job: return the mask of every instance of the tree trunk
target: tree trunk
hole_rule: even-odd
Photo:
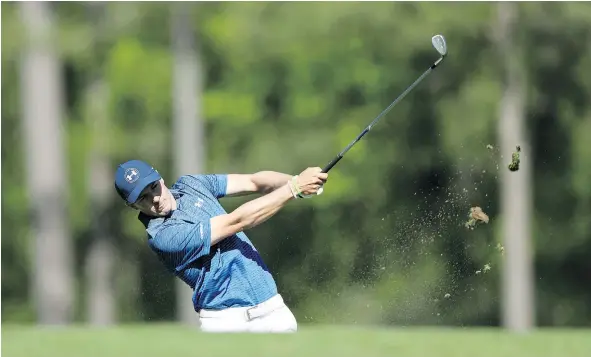
[[[195,174],[201,172],[204,165],[204,145],[203,125],[201,115],[201,90],[202,82],[200,58],[196,49],[191,19],[191,12],[193,5],[189,3],[174,3],[172,7],[171,31],[174,60],[173,76],[173,130],[174,172],[177,177],[184,174]],[[181,281],[177,279],[176,283],[177,301],[177,317],[179,321],[189,324],[197,323],[197,316],[192,304],[192,290]]]
[[[502,2],[498,5],[498,43],[500,51],[503,75],[503,95],[501,103],[498,131],[503,164],[500,177],[501,181],[500,194],[501,194],[502,232],[505,249],[505,258],[502,274],[502,322],[505,327],[515,332],[525,332],[535,324],[534,317],[533,278],[531,232],[531,208],[532,204],[531,191],[532,184],[531,173],[531,149],[524,128],[526,101],[525,97],[526,83],[525,72],[522,67],[522,56],[519,47],[515,45],[515,29],[518,22],[518,3]],[[519,170],[515,172],[508,171],[507,166],[511,160],[511,155],[516,149],[517,144],[521,147],[522,158]]]
[[[89,16],[95,30],[93,45],[95,61],[91,70],[92,76],[89,87],[86,92],[86,121],[92,133],[92,144],[88,160],[89,166],[89,175],[88,188],[90,200],[90,213],[93,218],[91,229],[91,240],[85,266],[86,284],[86,311],[88,322],[92,325],[110,325],[115,323],[115,294],[113,280],[113,269],[116,253],[113,243],[110,220],[110,209],[113,196],[113,174],[109,159],[109,89],[101,70],[102,64],[98,59],[102,58],[102,44],[106,29],[104,25],[104,17],[105,3],[94,3],[89,8]]]
[[[24,140],[26,160],[26,170],[31,216],[31,227],[36,240],[35,252],[33,261],[32,292],[36,304],[38,323],[43,324],[66,324],[71,321],[74,302],[73,256],[68,215],[68,192],[67,157],[64,149],[63,96],[60,62],[52,36],[55,32],[51,4],[47,2],[22,2],[20,8],[27,42],[21,68],[21,90]]]
[[[87,302],[86,306],[88,322],[93,325],[112,325],[115,321],[115,304],[113,278],[113,267],[115,260],[116,252],[113,245],[109,212],[112,203],[113,191],[112,180],[113,176],[107,151],[109,138],[108,130],[108,99],[109,95],[107,84],[102,78],[96,78],[88,90],[89,115],[88,122],[92,131],[92,147],[89,159],[89,176],[88,187],[91,205],[92,226],[91,241],[86,261],[85,271],[87,287],[86,292]]]

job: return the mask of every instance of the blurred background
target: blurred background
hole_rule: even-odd
[[[450,53],[441,65],[410,93],[333,169],[322,197],[294,202],[264,224],[247,232],[274,274],[280,291],[301,324],[412,326],[502,326],[516,331],[538,326],[589,326],[591,322],[591,49],[591,7],[590,3],[418,2],[185,2],[2,2],[2,294],[2,323],[105,325],[160,322],[195,323],[190,290],[176,282],[149,249],[137,214],[123,205],[112,188],[115,165],[134,157],[153,163],[170,185],[183,173],[249,173],[267,169],[295,174],[310,166],[324,166],[378,114],[439,57],[429,41],[434,34],[444,34]],[[470,230],[465,227],[471,206],[480,206],[491,220]],[[511,173],[507,167],[518,144],[521,148],[521,169]],[[223,199],[225,209],[232,210],[248,198]]]

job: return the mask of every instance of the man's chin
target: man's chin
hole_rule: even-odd
[[[162,210],[164,211],[159,211],[155,213],[158,217],[162,217],[167,216],[170,212],[170,210]]]

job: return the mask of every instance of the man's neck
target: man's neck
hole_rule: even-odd
[[[172,194],[171,192],[172,205],[172,209],[170,210],[174,211],[177,210],[178,204],[176,199]]]
[[[173,189],[169,189],[169,192],[171,196],[172,202],[172,211],[175,211],[178,207],[177,199],[180,198],[181,195],[177,191]]]

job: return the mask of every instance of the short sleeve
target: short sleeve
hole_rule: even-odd
[[[192,223],[188,222],[168,224],[160,229],[155,235],[150,237],[149,244],[152,250],[154,250],[169,269],[179,271],[202,256],[209,254],[211,241],[211,226],[209,220],[202,222]]]
[[[221,198],[225,196],[227,191],[227,175],[223,174],[208,174],[204,175],[192,175],[192,177],[199,181],[204,187],[208,190],[217,198]]]

